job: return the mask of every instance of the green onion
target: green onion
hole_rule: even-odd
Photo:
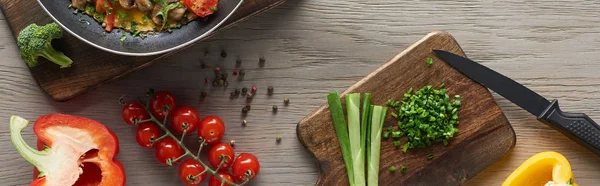
[[[430,154],[427,155],[427,159],[430,160],[434,158],[434,155],[430,153]]]
[[[396,171],[396,167],[395,166],[391,166],[390,168],[389,166],[389,171],[391,172],[395,172]]]
[[[368,176],[367,180],[369,186],[377,186],[378,184],[379,167],[380,157],[380,148],[382,131],[383,125],[387,112],[387,107],[379,106],[372,106],[371,133],[371,137],[370,135],[371,140],[370,153],[368,165]]]
[[[413,93],[412,88],[404,94],[402,101],[402,105],[395,104],[396,102],[392,100],[388,100],[387,105],[398,112],[397,117],[399,130],[398,132],[390,132],[395,139],[403,136],[407,136],[407,140],[402,149],[405,153],[408,149],[417,148],[423,148],[438,143],[448,144],[458,130],[457,126],[459,122],[458,112],[461,104],[461,100],[459,95],[454,96],[454,100],[451,100],[445,88],[445,84],[441,84],[439,89],[435,89],[430,85],[424,87]],[[399,146],[398,141],[393,144]]]
[[[427,58],[426,59],[426,63],[430,65],[433,63],[433,59],[429,57]]]
[[[350,185],[354,186],[353,166],[350,151],[350,145],[349,141],[347,125],[345,120],[344,113],[342,107],[340,98],[338,92],[332,92],[327,96],[329,107],[332,117],[335,130],[340,146],[342,153],[343,159],[345,163]]]
[[[349,133],[350,151],[352,155],[352,159],[354,175],[354,185],[365,185],[364,166],[364,155],[363,149],[361,145],[361,130],[360,122],[361,124],[360,113],[360,93],[352,93],[345,96],[346,101],[347,117]]]
[[[369,143],[366,141],[369,141],[370,136],[369,132],[371,117],[371,94],[369,93],[365,93],[364,95],[362,108],[361,125],[361,148],[365,150],[362,151],[363,157],[363,161],[361,164],[362,166],[361,170],[362,170],[364,175],[365,167],[365,161],[368,161],[369,153]]]
[[[407,167],[403,165],[401,168],[401,172],[404,173],[407,171]]]

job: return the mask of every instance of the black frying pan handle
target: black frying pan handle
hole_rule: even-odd
[[[550,105],[538,118],[540,120],[557,130],[571,139],[590,150],[600,156],[600,126],[594,121],[585,114],[583,113],[569,113],[561,111],[557,100],[553,100]]]

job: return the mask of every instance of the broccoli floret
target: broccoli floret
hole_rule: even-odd
[[[57,64],[62,68],[66,68],[71,66],[72,60],[61,52],[54,49],[51,43],[53,39],[57,39],[63,36],[62,30],[56,23],[53,23],[42,26],[38,26],[37,24],[32,24],[28,26],[19,33],[17,41],[20,51],[21,58],[30,66],[28,67],[33,67],[37,65],[37,58],[41,56]]]

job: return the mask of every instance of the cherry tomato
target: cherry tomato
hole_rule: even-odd
[[[235,179],[242,182],[246,180],[246,174],[250,174],[250,180],[251,180],[257,175],[258,175],[260,169],[260,165],[258,159],[254,155],[247,153],[240,153],[234,161],[232,167],[232,172]]]
[[[206,169],[195,160],[190,158],[182,162],[182,163],[179,167],[179,176],[183,183],[189,186],[199,185],[206,178],[207,174],[206,172],[201,175],[197,177],[194,177],[201,173]]]
[[[184,4],[188,10],[189,10],[199,17],[205,17],[214,13],[215,10],[217,10],[218,0],[184,0]]]
[[[161,135],[161,131],[159,127],[155,124],[151,122],[145,122],[140,124],[139,124],[137,129],[136,130],[136,140],[139,145],[144,148],[152,148],[159,142],[153,141],[155,142],[151,142],[155,139],[159,138]]]
[[[170,92],[168,91],[159,91],[152,97],[150,105],[150,109],[153,115],[157,118],[161,120],[163,119],[169,114],[172,113],[175,108],[176,104],[175,96]],[[169,109],[168,113],[167,112],[167,108]]]
[[[124,120],[127,124],[134,125],[134,120],[138,121],[143,120],[150,119],[150,117],[143,106],[138,102],[132,102],[125,104],[122,110],[122,116]]]
[[[171,120],[171,124],[173,128],[176,133],[181,134],[185,131],[186,133],[190,133],[194,131],[198,125],[199,121],[200,123],[200,118],[197,110],[189,106],[181,106],[174,111]],[[186,126],[186,128],[184,131],[184,126]]]
[[[205,118],[201,120],[198,129],[198,135],[203,139],[205,140],[207,144],[215,144],[219,142],[222,138],[224,134],[225,128],[224,123],[221,118],[220,118],[216,116],[206,116]]]
[[[172,161],[176,159],[184,154],[184,151],[178,144],[175,140],[169,137],[163,139],[156,145],[155,156],[156,158],[159,162],[160,163],[164,165],[168,165],[167,162],[169,158]],[[176,165],[179,161],[175,162],[172,162],[172,165]]]
[[[229,167],[233,162],[234,156],[234,150],[232,146],[227,143],[220,142],[216,144],[209,150],[208,154],[208,158],[210,163],[213,167],[213,168],[217,168],[221,161],[221,159],[220,159],[222,155],[226,157],[226,161],[222,164],[220,169],[225,169]]]
[[[105,29],[107,32],[111,32],[114,26],[115,19],[114,14],[113,7],[109,0],[97,0],[96,3],[96,12],[101,13],[105,13],[106,15],[104,20],[106,25],[105,24]]]
[[[235,182],[232,175],[223,170],[224,171],[221,171],[217,172],[218,175],[224,179],[233,183],[235,183]],[[221,186],[222,183],[217,177],[213,176],[212,175],[209,179],[208,186]],[[223,184],[222,186],[230,186],[227,184]]]

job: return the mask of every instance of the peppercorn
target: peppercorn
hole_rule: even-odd
[[[250,110],[246,107],[243,107],[242,109],[242,113],[246,113]]]
[[[247,95],[247,99],[252,99],[253,95],[253,94],[248,92]]]
[[[272,108],[275,113],[278,109],[278,108],[275,104]]]
[[[237,71],[233,71],[232,74],[233,76],[237,76],[238,74],[238,72]]]
[[[251,110],[251,105],[250,104],[246,104],[245,107],[249,110]]]
[[[277,143],[281,142],[282,137],[279,135],[277,135],[276,138]]]
[[[221,79],[226,80],[228,76],[228,74],[226,73],[222,73],[220,77]]]
[[[236,66],[237,66],[241,65],[242,61],[241,59],[237,59],[236,62]]]
[[[248,89],[245,87],[243,87],[241,91],[243,92],[241,93],[246,93]]]
[[[239,95],[240,93],[240,89],[235,88],[237,89],[234,90],[235,94],[235,95]]]
[[[230,94],[231,98],[232,97],[236,96],[235,92],[233,90]]]
[[[227,54],[224,49],[221,53],[221,57],[224,58],[228,57],[227,56]]]
[[[240,70],[239,73],[240,76],[244,76],[245,75],[245,71],[244,70]]]
[[[272,86],[268,86],[268,89],[267,89],[269,93],[272,93],[274,91],[274,87]]]
[[[235,144],[235,140],[231,140],[230,143],[231,146],[233,147]]]
[[[251,88],[252,92],[256,92],[257,91],[257,87],[256,86],[252,86]]]
[[[263,57],[260,57],[259,60],[260,63],[265,63],[266,61],[267,60]]]
[[[248,121],[244,120],[242,122],[242,126],[246,126],[247,122]]]
[[[284,104],[287,105],[289,104],[289,98],[285,97],[287,98],[284,98]]]
[[[201,91],[201,97],[206,97],[207,95],[207,93],[203,91],[202,93]]]

